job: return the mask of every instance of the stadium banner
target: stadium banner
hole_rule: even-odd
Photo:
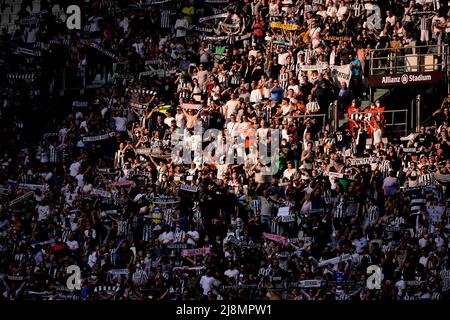
[[[48,133],[44,133],[42,136],[42,139],[47,139],[51,137],[59,137],[59,133],[57,132],[46,132]]]
[[[87,101],[83,101],[75,100],[77,101],[73,101],[72,106],[75,107],[86,107],[88,106],[88,102]]]
[[[31,247],[35,248],[38,245],[42,247],[42,246],[53,245],[55,242],[54,238],[49,240],[36,242],[31,244]]]
[[[285,215],[283,216],[279,216],[278,219],[280,222],[286,223],[295,222],[296,220],[296,216],[294,215]]]
[[[118,56],[105,48],[99,44],[95,42],[91,42],[90,46],[98,51],[112,59],[117,61],[118,60]]]
[[[415,148],[404,148],[400,149],[404,152],[402,153],[414,153],[418,152],[417,148],[413,147]]]
[[[269,40],[267,41],[270,45],[270,42],[272,41],[273,46],[274,45],[281,46],[285,46],[285,47],[293,45],[290,42],[286,41],[276,41]]]
[[[152,201],[154,204],[161,205],[170,205],[177,204],[179,203],[181,199],[178,197],[165,197],[159,196],[161,197],[157,197]]]
[[[108,271],[110,273],[114,275],[126,275],[130,272],[129,271],[128,269],[112,269]]]
[[[34,192],[32,191],[29,192],[13,200],[9,203],[9,206],[12,206],[22,201],[23,201],[34,194]]]
[[[149,104],[144,104],[134,103],[130,103],[130,106],[135,108],[138,109],[144,110],[148,109]]]
[[[321,280],[302,280],[298,282],[298,286],[301,288],[320,288],[322,285],[323,281]]]
[[[330,172],[328,174],[329,178],[342,178],[340,179],[344,178],[344,175],[342,173]]]
[[[340,36],[332,35],[328,35],[321,38],[325,41],[351,41],[352,39],[352,37],[350,36]]]
[[[351,254],[346,254],[333,258],[325,260],[319,262],[319,267],[321,267],[329,265],[335,265],[339,263],[347,260],[351,260],[352,258]]]
[[[228,4],[230,0],[205,0],[205,3],[216,4]]]
[[[205,266],[197,265],[199,266],[194,266],[190,267],[186,266],[176,267],[173,268],[173,271],[197,271],[202,270],[207,268]]]
[[[231,237],[227,237],[227,243],[230,243],[237,247],[240,247],[241,245],[241,241],[239,240],[234,236],[229,236]]]
[[[317,71],[318,73],[322,73],[324,69],[331,67],[326,63],[318,65],[300,65],[299,68],[300,71],[306,71],[309,81],[313,81],[313,71]]]
[[[320,72],[324,69],[329,68],[329,66],[326,62],[325,64],[317,65],[301,65],[299,66],[301,71],[316,71]]]
[[[29,184],[23,183],[21,183],[17,185],[18,188],[23,189],[34,190],[47,191],[49,190],[49,186],[47,185]]]
[[[101,197],[107,198],[111,198],[111,195],[112,196],[110,192],[100,189],[93,188],[91,192],[91,194],[100,196]]]
[[[377,75],[369,76],[368,82],[370,87],[383,87],[404,86],[426,84],[431,84],[439,82],[445,79],[445,73],[442,71],[431,71],[427,72],[413,72],[400,74],[386,75]]]
[[[245,40],[250,38],[252,34],[250,33],[247,34],[238,36],[229,35],[231,36],[205,36],[203,39],[203,40],[208,41],[224,41],[232,39],[235,41],[240,41]]]
[[[23,80],[32,81],[34,80],[36,75],[33,73],[8,73],[7,76],[8,79],[13,80]]]
[[[335,66],[331,66],[330,69],[331,73],[331,77],[333,80],[333,85],[336,87],[341,88],[341,83],[345,82],[348,88],[350,81],[352,73],[350,66],[350,64],[346,64],[348,65]]]
[[[154,59],[152,60],[146,60],[145,62],[145,66],[152,65],[158,65],[162,63],[162,60],[160,59]]]
[[[274,28],[281,29],[291,31],[295,31],[299,29],[299,25],[295,24],[284,24],[280,22],[271,22],[270,25],[271,28],[276,29]]]
[[[119,181],[111,183],[115,186],[120,186],[118,187],[127,186],[131,186],[133,189],[136,185],[137,184],[133,181],[127,180],[123,181]]]
[[[83,137],[82,141],[85,142],[92,142],[105,140],[111,137],[113,137],[115,136],[115,132],[111,132],[106,134],[94,136]]]
[[[358,158],[350,159],[352,167],[353,166],[365,165],[378,162],[379,159],[375,157],[367,157],[363,158]]]
[[[228,13],[221,13],[223,14],[218,14],[210,16],[203,17],[199,18],[199,23],[203,23],[202,22],[214,19],[218,19],[227,17],[228,15]]]
[[[156,70],[150,70],[148,71],[144,71],[139,73],[139,79],[141,79],[141,77],[150,76],[148,77],[153,77],[153,76],[158,74],[158,71]]]
[[[33,50],[21,47],[18,47],[15,52],[17,54],[21,54],[33,56],[37,57],[41,57],[42,56],[42,52],[39,50]]]
[[[190,257],[193,256],[203,256],[209,254],[210,254],[211,249],[208,247],[203,247],[205,248],[190,249],[186,249],[182,250],[181,255]]]
[[[99,213],[103,216],[110,215],[115,215],[119,214],[118,210],[104,210],[106,211],[102,211]]]
[[[239,23],[231,24],[226,23],[222,23],[221,26],[229,29],[236,29],[240,27]]]
[[[179,189],[184,191],[191,192],[195,193],[199,191],[199,187],[195,186],[185,185],[181,185],[179,188]]]
[[[173,244],[169,244],[165,247],[170,250],[181,249],[186,249],[188,248],[188,244],[186,243],[177,243]]]
[[[97,172],[101,174],[113,174],[113,175],[117,173],[117,169],[111,168],[97,168]]]
[[[136,149],[136,154],[141,155],[150,155],[152,153],[152,149],[150,148],[138,148],[140,149]]]
[[[152,0],[151,5],[156,5],[168,3],[172,1],[175,1],[173,0],[155,0],[157,1],[153,1]]]
[[[289,242],[288,242],[287,238],[284,237],[279,235],[268,233],[264,232],[263,235],[266,239],[271,240],[276,242],[280,242],[284,245],[287,246]]]
[[[120,286],[111,286],[101,285],[103,286],[98,286],[94,288],[94,292],[99,292],[108,291],[117,292],[120,288]]]
[[[39,24],[40,20],[38,17],[34,16],[27,16],[29,17],[20,18],[18,22],[19,25],[24,26],[30,26]]]
[[[13,281],[22,281],[26,278],[23,276],[18,276],[8,275],[7,278],[8,280]]]
[[[201,104],[197,104],[183,103],[182,105],[183,109],[187,109],[198,110],[203,106]]]
[[[200,32],[210,33],[214,32],[214,29],[210,28],[196,26],[192,26],[191,28],[190,26],[190,30]]]

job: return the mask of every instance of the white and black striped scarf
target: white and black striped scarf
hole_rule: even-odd
[[[153,228],[151,224],[144,224],[142,238],[142,240],[147,242],[152,240],[153,238]]]
[[[161,22],[160,27],[163,28],[171,28],[171,17],[172,13],[171,10],[161,10]]]
[[[123,234],[127,235],[129,231],[129,224],[127,220],[119,220],[118,222],[117,220],[118,231],[119,233],[123,233]]]
[[[342,196],[338,198],[338,201],[335,207],[334,213],[334,217],[337,218],[342,218],[346,217],[345,202],[345,200]]]
[[[402,216],[398,216],[400,217],[396,217],[393,222],[393,225],[398,227],[403,224],[405,224],[406,221],[405,220]]]
[[[392,165],[390,160],[382,160],[380,164],[379,165],[379,169],[383,179],[387,177],[388,175],[389,170],[392,169]]]
[[[94,292],[100,292],[107,291],[112,292],[116,292],[121,288],[118,286],[111,286],[101,285],[103,286],[98,286],[94,288]]]
[[[236,71],[232,74],[230,83],[234,85],[239,85],[241,82],[241,72],[238,70]]]
[[[418,179],[418,184],[421,185],[432,185],[436,182],[434,177],[432,173],[428,173],[424,175],[420,175]]]
[[[377,206],[373,205],[369,207],[368,206],[366,213],[366,218],[369,223],[372,223],[378,219],[379,213],[379,209]]]

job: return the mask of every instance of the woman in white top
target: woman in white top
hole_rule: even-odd
[[[373,132],[373,145],[375,146],[379,145],[382,141],[382,130],[378,122],[377,121],[373,127],[370,123],[369,121],[368,123],[370,127],[371,125]]]
[[[270,4],[269,5],[269,14],[271,18],[271,20],[278,16],[280,12],[279,11],[279,5],[277,1],[278,0],[272,0]]]

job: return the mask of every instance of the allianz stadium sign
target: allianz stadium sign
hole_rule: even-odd
[[[436,83],[444,79],[445,75],[444,71],[433,71],[429,72],[419,72],[398,74],[382,75],[375,75],[369,77],[369,87],[382,87],[401,86],[408,85],[429,84]]]

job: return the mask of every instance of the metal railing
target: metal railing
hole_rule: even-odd
[[[390,74],[397,74],[407,72],[448,71],[449,55],[449,48],[447,44],[437,44],[439,45],[417,46],[411,46],[395,49],[390,48],[384,49],[373,49],[369,51],[369,76],[389,73]]]
[[[315,118],[319,118],[320,123],[316,123],[321,126],[325,126],[328,124],[327,121],[327,114],[302,114],[304,115],[292,116],[284,116],[272,117],[276,119],[278,118],[281,119],[296,119]]]
[[[408,120],[409,120],[409,109],[399,109],[397,110],[386,110],[382,112],[374,112],[384,116],[384,126],[388,133],[392,133],[400,131],[403,133],[403,137],[407,135],[409,130]],[[368,113],[364,112],[355,112],[354,114],[362,115],[364,116],[368,116]]]

